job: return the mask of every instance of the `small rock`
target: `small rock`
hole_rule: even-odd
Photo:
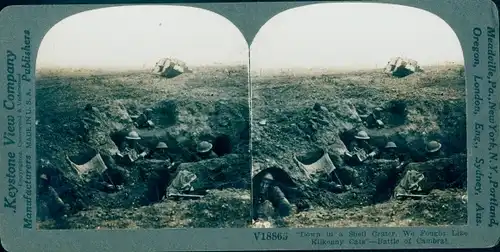
[[[467,203],[468,199],[468,196],[467,195],[463,195],[461,198],[461,199],[463,203]]]
[[[313,110],[318,111],[320,111],[322,106],[320,105],[322,104],[316,103],[315,103],[313,107]]]
[[[383,127],[384,125],[384,123],[380,120],[376,120],[377,126],[379,127]]]

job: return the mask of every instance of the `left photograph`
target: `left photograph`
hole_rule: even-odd
[[[168,228],[243,228],[251,225],[251,162],[249,146],[250,134],[249,130],[248,45],[237,27],[222,16],[206,10],[177,6],[140,6],[103,8],[79,13],[62,20],[49,30],[41,43],[36,60],[36,136],[37,158],[37,229],[135,229]]]

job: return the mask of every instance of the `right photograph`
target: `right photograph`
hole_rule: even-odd
[[[456,34],[448,24],[436,15],[420,9],[398,5],[366,3],[325,3],[290,9],[276,15],[260,28],[250,47],[251,99],[252,125],[251,129],[252,171],[253,227],[390,227],[467,225],[467,164],[466,93],[463,52]]]

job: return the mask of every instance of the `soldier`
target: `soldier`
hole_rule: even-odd
[[[318,182],[318,186],[323,188],[329,191],[336,193],[338,193],[346,191],[347,187],[332,179],[331,177],[335,175],[330,174],[328,175],[319,177]]]
[[[97,108],[92,106],[91,104],[87,104],[84,109],[81,123],[82,125],[82,132],[81,136],[83,141],[86,142],[90,141],[90,137],[92,129],[95,127],[100,125],[100,112]]]
[[[172,179],[172,172],[169,168],[171,167],[163,167],[158,169],[155,169],[149,178],[147,185],[146,197],[147,203],[157,202],[162,200],[166,195],[166,191],[168,186]]]
[[[139,128],[152,128],[154,127],[154,123],[152,121],[152,114],[153,110],[151,108],[147,108],[143,113],[141,113],[135,121],[135,125]]]
[[[352,160],[354,157],[354,162],[357,163],[361,163],[365,161],[366,159],[375,157],[377,153],[377,152],[376,148],[375,148],[368,143],[368,141],[370,138],[366,132],[364,131],[360,131],[354,136],[355,140],[350,143],[348,148],[349,152],[346,153],[347,157],[347,158]]]
[[[164,142],[159,142],[155,148],[155,149],[148,157],[152,159],[165,160],[171,162],[172,162],[172,158],[169,153],[169,149],[168,145]]]
[[[123,143],[122,150],[123,150],[121,154],[123,157],[128,156],[128,157],[132,163],[133,162],[140,158],[144,158],[147,154],[148,153],[147,149],[140,145],[137,141],[141,139],[137,132],[133,131],[132,131],[125,137],[125,141]]]
[[[387,142],[386,147],[385,145],[384,150],[380,155],[380,159],[394,160],[399,158],[397,151],[397,145],[393,142]]]
[[[204,160],[205,159],[217,158],[218,156],[214,153],[212,149],[213,145],[210,143],[206,141],[201,141],[197,146],[196,150],[200,159]]]
[[[427,143],[426,148],[426,154],[427,152],[426,159],[429,160],[441,158],[444,158],[445,156],[442,150],[441,151],[442,144],[436,141],[431,141]]]
[[[271,202],[274,208],[278,210],[279,215],[284,217],[289,215],[292,211],[292,207],[290,203],[281,189],[277,184],[274,179],[274,178],[270,173],[266,173],[263,177],[260,183],[259,188],[259,195],[257,195],[257,199],[254,214],[255,214],[254,219],[264,218],[267,216],[263,216],[263,206],[265,201],[267,200]]]
[[[45,174],[40,175],[40,189],[39,194],[43,196],[46,200],[47,206],[50,214],[53,218],[58,219],[62,217],[69,210],[69,206],[63,202],[56,191],[50,184],[49,177]]]
[[[105,182],[111,185],[117,190],[119,185],[120,186],[125,184],[129,181],[130,177],[130,172],[116,165],[115,161],[110,156],[103,154],[101,154],[103,160],[107,168],[103,173],[103,177]]]

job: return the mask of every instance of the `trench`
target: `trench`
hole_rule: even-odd
[[[297,140],[297,133],[293,132],[294,136],[290,136],[295,142],[288,152],[300,153],[300,161],[305,164],[312,163],[320,158],[322,149],[327,150],[332,163],[337,168],[336,173],[340,180],[345,184],[353,186],[353,190],[346,192],[332,192],[324,190],[317,185],[306,179],[295,179],[301,191],[301,195],[291,195],[290,201],[297,205],[302,205],[304,201],[313,206],[343,208],[370,205],[386,202],[390,200],[395,188],[402,176],[402,172],[391,171],[383,172],[369,166],[346,164],[337,153],[335,149],[347,147],[358,131],[363,130],[367,132],[370,137],[369,144],[378,149],[383,150],[388,141],[392,141],[398,146],[398,155],[408,159],[412,163],[426,162],[426,153],[425,148],[428,141],[434,140],[440,142],[445,157],[466,154],[466,128],[465,101],[411,101],[393,100],[383,104],[381,113],[378,117],[384,122],[384,126],[380,128],[352,123],[353,127],[343,128],[338,126],[349,124],[349,122],[335,122],[319,129],[315,135],[309,133],[312,140],[302,141],[303,145]],[[463,184],[454,184],[461,174],[441,172],[444,182],[436,186],[436,189],[461,188]],[[293,178],[304,178],[293,162],[276,159]],[[294,121],[301,120],[311,114],[306,108],[305,111],[299,111],[294,115],[290,116]],[[348,168],[356,171],[359,178],[353,180],[352,173],[342,168]],[[324,143],[331,143],[337,141],[336,147],[329,146]],[[258,183],[258,176],[254,176],[254,185]],[[287,139],[287,135],[280,138]],[[323,116],[328,119],[333,117]],[[444,170],[449,168],[444,166]]]
[[[233,166],[242,174],[248,173],[247,177],[250,178],[248,150],[249,142],[249,110],[246,102],[221,102],[178,100],[165,100],[148,106],[144,105],[134,106],[139,108],[134,111],[127,104],[123,104],[131,116],[145,108],[152,108],[151,121],[155,122],[153,128],[138,128],[131,123],[127,123],[114,117],[106,116],[102,117],[101,127],[91,131],[89,138],[102,142],[104,138],[119,150],[131,130],[136,131],[141,138],[137,143],[149,150],[154,150],[158,142],[165,142],[168,147],[169,154],[177,164],[189,164],[201,161],[197,158],[196,146],[202,141],[207,141],[213,144],[212,149],[220,159],[237,157],[241,156],[249,165],[240,164]],[[118,181],[118,184],[123,185],[123,190],[108,192],[94,188],[88,181],[95,179],[110,182],[106,177],[92,176],[82,179],[78,179],[75,173],[64,172],[66,183],[71,179],[72,188],[61,193],[61,198],[70,205],[73,213],[86,209],[96,207],[111,208],[129,208],[133,206],[156,203],[143,200],[148,191],[151,175],[147,175],[145,179],[141,179],[136,166],[127,166],[115,160],[116,158],[107,151],[90,144],[83,144],[69,151],[68,159],[77,164],[84,164],[90,160],[99,152],[103,161],[108,168],[117,166],[128,171],[130,176],[126,181]],[[250,188],[249,183],[231,181],[223,188]],[[61,169],[69,169],[67,160],[59,160],[60,167],[67,166]],[[171,175],[158,173],[161,179],[167,180],[172,179]],[[77,203],[72,198],[83,198],[83,202]],[[55,187],[62,188],[61,181]],[[223,163],[221,167],[227,167]],[[114,127],[105,127],[110,125]]]

